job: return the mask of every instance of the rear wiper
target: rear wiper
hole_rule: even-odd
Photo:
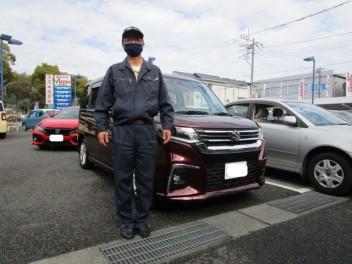
[[[176,111],[175,113],[181,114],[196,115],[208,115],[208,112],[202,111]]]
[[[225,116],[231,116],[229,113],[225,112],[216,112],[218,113],[214,113],[214,115]]]

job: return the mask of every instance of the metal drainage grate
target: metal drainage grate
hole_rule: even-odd
[[[338,198],[327,195],[321,193],[313,192],[308,192],[303,194],[276,201],[269,202],[268,204],[281,209],[294,213],[301,213],[308,210],[318,207],[322,205],[334,202],[339,200]]]
[[[178,230],[167,233],[158,235],[144,239],[119,245],[118,246],[101,249],[110,264],[125,263],[135,264],[138,263],[152,263],[181,253],[185,251],[217,241],[224,239],[228,236],[226,233],[210,225],[204,224],[198,224]]]

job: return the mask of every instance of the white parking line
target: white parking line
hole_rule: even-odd
[[[313,188],[309,187],[301,187],[278,182],[279,181],[271,181],[271,180],[267,178],[265,182],[267,184],[282,188],[288,189],[299,193],[303,193],[308,192],[313,190]]]

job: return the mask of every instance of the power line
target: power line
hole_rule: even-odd
[[[289,45],[296,44],[305,43],[307,42],[319,40],[331,38],[338,36],[347,35],[347,34],[351,34],[352,32],[346,32],[348,33],[343,33],[339,34],[326,37],[317,38],[308,40],[301,41],[288,43],[279,44],[266,46],[267,47],[273,47]]]
[[[307,18],[309,18],[317,15],[331,10],[341,6],[347,4],[351,2],[351,0],[350,0],[337,5],[320,11],[306,16],[289,22],[276,26],[268,28],[258,32],[254,32],[254,34],[258,34],[261,33],[278,28],[286,26],[293,23],[301,21]]]

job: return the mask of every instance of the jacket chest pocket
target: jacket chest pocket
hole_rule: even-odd
[[[143,85],[142,86],[144,96],[149,99],[155,99],[158,97],[159,89],[159,79],[158,77],[148,76],[144,76],[141,81]]]
[[[116,98],[124,98],[129,97],[133,94],[132,83],[132,79],[130,78],[126,78],[120,77],[122,78],[115,78],[114,81],[114,88],[115,92],[114,93]]]

